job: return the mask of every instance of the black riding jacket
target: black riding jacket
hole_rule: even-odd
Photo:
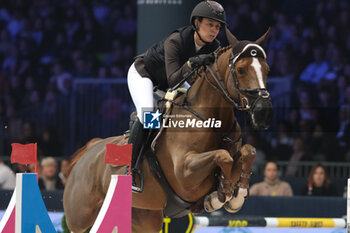
[[[143,54],[136,57],[135,63],[135,67],[142,77],[146,77],[150,78],[155,86],[164,91],[170,87],[173,87],[192,71],[191,70],[186,63],[190,57],[201,54],[208,54],[214,51],[220,47],[219,41],[215,39],[213,42],[205,45],[196,53],[196,49],[194,39],[194,30],[191,25],[176,30],[165,39],[152,46]]]

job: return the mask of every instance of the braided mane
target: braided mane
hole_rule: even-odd
[[[232,47],[233,46],[229,45],[225,47],[224,47],[217,51],[217,55],[218,57],[224,53],[228,50],[232,48]]]

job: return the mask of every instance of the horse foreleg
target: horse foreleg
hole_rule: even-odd
[[[219,149],[221,150],[217,150],[201,153],[196,153],[190,152],[185,155],[185,160],[177,161],[175,168],[175,173],[177,177],[187,189],[192,189],[197,187],[203,183],[207,179],[209,174],[217,167],[221,169],[219,189],[206,197],[205,199],[204,206],[207,212],[216,210],[222,207],[226,201],[232,198],[231,190],[232,190],[231,172],[233,164],[233,159],[227,150]]]
[[[239,162],[241,169],[237,169],[236,171],[239,171],[239,178],[237,186],[238,190],[235,190],[235,194],[233,198],[229,201],[225,203],[224,208],[229,212],[234,213],[240,210],[243,204],[245,199],[248,195],[248,191],[250,179],[251,170],[253,162],[255,158],[256,153],[256,149],[252,146],[248,144],[245,144],[240,150],[238,153],[241,153],[241,158],[240,156]]]
[[[161,231],[163,222],[163,211],[161,210],[147,210],[135,208],[132,208],[132,233],[158,233]]]

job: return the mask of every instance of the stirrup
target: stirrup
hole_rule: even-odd
[[[136,168],[133,168],[131,169],[132,173],[131,171],[132,179],[132,190],[133,192],[142,193],[143,191],[144,184],[144,180],[143,175],[140,169]],[[136,173],[139,176],[140,180],[140,187],[137,187],[136,184]]]

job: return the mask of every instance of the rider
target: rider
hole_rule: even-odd
[[[129,69],[127,78],[129,90],[137,112],[137,118],[131,128],[129,142],[133,144],[132,159],[132,167],[134,167],[146,134],[143,128],[143,109],[153,109],[153,90],[154,86],[161,90],[166,91],[169,87],[173,87],[181,81],[185,77],[189,76],[193,70],[197,69],[203,65],[209,65],[214,61],[213,52],[220,47],[220,43],[216,38],[222,26],[226,25],[226,15],[222,6],[218,3],[214,1],[201,1],[193,10],[190,19],[190,25],[176,30],[166,38],[151,47],[143,54],[136,57],[135,61]],[[189,87],[189,83],[185,82],[183,87]]]

